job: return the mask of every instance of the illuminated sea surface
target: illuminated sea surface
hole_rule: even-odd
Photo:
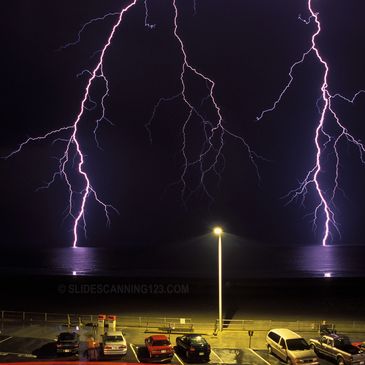
[[[99,276],[139,277],[211,278],[216,277],[217,269],[217,260],[216,245],[205,242],[199,245],[192,241],[170,245],[159,245],[135,244],[121,245],[105,248],[85,247],[75,248],[30,248],[6,249],[2,251],[0,262],[0,273],[4,274],[55,275],[76,275]],[[283,246],[243,245],[230,242],[225,245],[223,241],[223,273],[226,278],[277,278],[296,277],[300,278],[323,277],[365,277],[365,246],[309,246]]]

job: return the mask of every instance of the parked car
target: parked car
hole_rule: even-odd
[[[174,351],[172,346],[170,342],[166,336],[164,335],[151,335],[145,339],[145,343],[150,359],[171,360],[174,354]]]
[[[196,360],[209,361],[209,358],[211,350],[210,346],[206,339],[200,335],[196,334],[189,334],[176,338],[176,346],[178,351],[184,354],[187,360],[192,360],[192,359]]]
[[[127,352],[127,343],[122,332],[123,331],[112,331],[110,330],[105,333],[102,337],[101,350],[103,355],[125,355]]]
[[[79,334],[75,332],[63,332],[58,335],[56,344],[56,348],[57,354],[71,354],[78,355],[79,353]]]
[[[357,347],[352,345],[351,341],[347,336],[340,334],[332,334],[328,335],[323,335],[317,338],[310,339],[309,341],[311,345],[315,351],[318,355],[322,355],[331,359],[339,365],[365,364],[365,353]]]
[[[352,345],[356,347],[365,352],[365,341],[361,341],[357,342],[352,342]]]
[[[272,329],[267,333],[266,340],[268,352],[275,355],[288,364],[302,364],[304,363],[308,365],[319,365],[318,359],[316,355],[304,338],[303,338],[298,334],[288,329]]]

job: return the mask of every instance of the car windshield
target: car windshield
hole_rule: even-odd
[[[75,335],[72,333],[63,333],[61,334],[60,334],[58,338],[60,342],[61,341],[71,341],[75,340]]]
[[[106,335],[105,341],[112,342],[120,342],[124,340],[122,336],[121,335],[109,336],[111,335],[107,336]]]
[[[152,344],[154,345],[152,346],[165,346],[170,345],[170,342],[167,340],[154,340]]]
[[[297,350],[306,350],[310,349],[310,348],[308,344],[304,339],[300,338],[296,339],[291,339],[287,340],[287,348],[294,351]]]

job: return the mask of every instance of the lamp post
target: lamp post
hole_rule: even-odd
[[[214,234],[218,236],[218,286],[219,290],[218,293],[219,313],[219,319],[218,328],[219,332],[221,332],[223,327],[222,322],[223,322],[222,309],[222,237],[223,229],[219,227],[215,227],[213,231]]]

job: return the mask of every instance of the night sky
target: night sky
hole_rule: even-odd
[[[319,198],[310,188],[303,206],[300,200],[289,205],[285,195],[302,180],[315,162],[314,132],[320,117],[316,106],[324,70],[312,53],[295,71],[293,84],[275,111],[256,121],[262,110],[271,106],[288,81],[288,69],[309,47],[315,23],[306,24],[297,17],[308,18],[307,2],[303,0],[196,0],[196,15],[192,0],[176,0],[179,11],[178,26],[191,64],[216,82],[215,97],[220,107],[226,128],[245,139],[254,151],[266,160],[257,160],[259,179],[243,144],[228,135],[224,137],[223,160],[219,161],[221,180],[213,173],[206,176],[206,184],[213,201],[200,189],[189,195],[200,175],[196,169],[190,169],[186,175],[187,191],[182,202],[180,178],[183,170],[182,128],[188,112],[181,100],[164,103],[158,109],[152,124],[152,144],[145,127],[160,97],[169,97],[179,93],[182,56],[173,31],[174,11],[171,0],[149,0],[149,22],[157,25],[153,30],[144,26],[145,8],[142,0],[127,13],[105,56],[104,71],[109,81],[110,94],[105,103],[108,117],[114,125],[102,124],[97,135],[102,149],[97,148],[92,132],[95,126],[95,113],[87,112],[80,125],[79,139],[86,156],[85,168],[100,198],[114,206],[120,214],[111,213],[111,226],[107,227],[102,208],[91,199],[87,206],[86,220],[88,227],[87,240],[81,234],[80,245],[105,246],[127,242],[175,242],[207,234],[217,222],[227,231],[248,241],[263,244],[320,245],[323,232],[323,219],[319,219],[317,229],[313,229],[312,215]],[[128,1],[67,0],[57,1],[35,0],[13,0],[4,2],[1,14],[1,130],[0,155],[6,156],[29,136],[36,136],[72,123],[78,114],[88,75],[77,76],[81,71],[95,67],[98,55],[112,27],[115,16],[94,24],[82,32],[81,43],[59,51],[60,46],[76,39],[82,24],[91,19],[120,10]],[[59,179],[47,190],[35,191],[51,179],[58,166],[57,157],[61,156],[64,145],[51,139],[29,144],[21,153],[7,160],[0,161],[2,202],[1,217],[1,243],[5,245],[19,244],[69,247],[72,240],[72,219],[67,216],[68,195],[65,183]],[[364,2],[357,0],[313,0],[322,25],[322,32],[318,39],[318,46],[330,66],[329,91],[350,97],[365,86]],[[358,149],[343,139],[337,148],[341,156],[339,182],[341,189],[335,197],[335,212],[341,235],[334,232],[332,244],[364,244],[365,167],[361,163]],[[365,93],[353,105],[337,100],[333,104],[344,124],[357,140],[365,140]],[[201,147],[200,121],[193,117],[186,132],[189,157],[193,158]],[[323,161],[324,173],[321,178],[328,195],[333,183],[335,158],[329,147]],[[207,94],[203,84],[189,75],[187,95],[197,106]],[[212,108],[204,102],[202,108],[205,119],[215,118]],[[92,94],[96,100],[101,94],[101,88],[95,87]],[[330,122],[328,131],[337,132]]]

